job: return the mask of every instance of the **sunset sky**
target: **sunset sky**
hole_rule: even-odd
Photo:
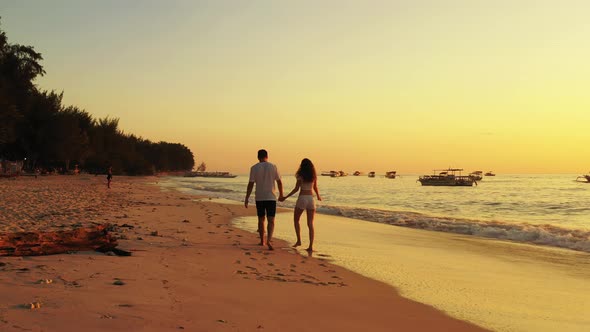
[[[197,163],[205,161],[210,169],[245,173],[256,160],[256,150],[265,147],[283,174],[294,173],[302,157],[310,158],[319,170],[372,171],[396,170],[400,173],[430,173],[433,168],[456,167],[500,173],[586,173],[590,165],[590,1],[480,1],[476,0],[338,1],[85,1],[0,1],[1,26],[12,43],[30,45],[43,54],[46,76],[37,81],[42,89],[64,91],[64,103],[75,105],[98,117],[120,117],[120,129],[152,140],[184,143],[194,152]]]

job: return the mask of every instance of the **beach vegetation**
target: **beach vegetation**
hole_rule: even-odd
[[[0,159],[23,160],[25,169],[30,171],[39,170],[68,172],[76,165],[82,170],[93,173],[104,173],[110,165],[116,174],[143,175],[158,173],[191,170],[194,165],[194,155],[189,149],[181,143],[155,142],[123,132],[119,126],[119,119],[114,117],[94,118],[89,112],[72,105],[64,105],[63,92],[47,91],[41,90],[35,83],[35,79],[46,74],[41,63],[43,56],[32,47],[9,43],[5,32],[0,29]]]

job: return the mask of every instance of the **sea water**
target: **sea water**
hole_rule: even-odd
[[[315,222],[316,231],[315,256],[329,260],[348,269],[396,287],[403,296],[431,305],[451,315],[497,331],[587,331],[590,324],[590,268],[588,208],[583,205],[590,197],[590,184],[576,183],[574,175],[504,175],[493,178],[486,178],[475,187],[421,187],[412,174],[395,179],[358,177],[333,178],[319,177],[319,186],[322,197]],[[167,178],[159,182],[162,187],[221,199],[217,201],[242,204],[247,184],[247,176],[239,176],[233,179]],[[291,242],[295,240],[291,213],[279,213],[274,236]],[[234,219],[235,226],[256,232],[256,216]],[[292,189],[295,181],[292,176],[283,176],[286,194]],[[301,224],[303,246],[307,245],[307,228],[304,215]],[[293,207],[294,196],[278,206]],[[253,235],[252,243],[257,242],[257,235]]]
[[[559,247],[590,252],[590,183],[575,182],[576,174],[558,175],[499,175],[495,177],[486,177],[474,187],[444,187],[422,186],[416,181],[419,175],[402,175],[393,180],[383,177],[351,176],[335,178],[319,176],[318,185],[323,201],[319,202],[318,213],[352,218],[359,220],[422,229],[500,239],[532,244]],[[166,187],[173,187],[184,192],[228,199],[240,202],[244,199],[248,179],[245,175],[230,179],[187,177],[168,178],[160,184]],[[294,187],[295,179],[293,175],[284,175],[283,179],[285,195]],[[277,206],[293,207],[297,197],[293,197]]]

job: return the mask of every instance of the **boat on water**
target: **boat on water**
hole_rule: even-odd
[[[395,171],[388,171],[385,173],[385,177],[391,179],[395,179],[397,175],[396,173],[398,172]]]
[[[184,175],[186,177],[202,177],[223,178],[234,178],[238,175],[234,175],[228,172],[212,172],[196,171],[192,171],[194,172],[189,172]]]
[[[362,173],[359,171],[355,171],[353,174],[353,176],[360,176]]]
[[[376,172],[372,171],[368,173],[368,177],[374,178],[375,177],[375,173]]]
[[[478,170],[471,173],[468,175],[471,177],[476,181],[481,181],[483,178],[482,173],[483,175],[483,172]]]
[[[335,177],[339,176],[339,172],[337,171],[323,171],[322,173],[321,171],[321,176],[326,176]]]
[[[464,169],[452,168],[441,170],[434,170],[434,175],[426,175],[420,176],[418,180],[422,186],[473,186],[473,184],[477,184],[476,180],[469,176],[464,176],[460,174]]]
[[[590,172],[589,174],[580,176],[579,175],[576,179],[577,182],[581,182],[590,183]]]
[[[485,176],[497,176],[491,171],[489,171],[485,173]]]

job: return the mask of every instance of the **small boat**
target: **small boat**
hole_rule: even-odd
[[[360,176],[362,173],[360,171],[356,171],[352,174],[355,176]]]
[[[388,171],[385,173],[385,177],[391,179],[395,179],[397,175],[396,176],[396,171]]]
[[[345,172],[341,170],[342,171],[338,171],[334,173],[336,174],[331,176],[333,177],[341,177],[348,176],[348,173]]]
[[[228,172],[209,172],[195,171],[193,172],[189,172],[184,175],[186,177],[203,177],[222,178],[234,178],[238,175],[234,175]]]
[[[497,176],[491,171],[489,171],[485,173],[485,176]]]
[[[339,175],[339,172],[337,171],[323,171],[322,173],[321,171],[321,176],[326,176],[335,177]]]
[[[586,175],[578,176],[576,179],[577,183],[578,182],[590,183],[590,174]]]
[[[483,172],[478,170],[471,173],[468,175],[471,177],[476,181],[481,181],[483,178],[482,173],[483,175]]]
[[[375,173],[376,172],[372,171],[368,173],[368,177],[374,178],[375,177]]]
[[[468,176],[462,176],[461,173],[463,169],[450,168],[443,170],[434,170],[434,175],[426,175],[420,176],[418,180],[422,186],[472,186],[477,183],[472,177]],[[440,172],[437,175],[436,172]],[[457,175],[456,173],[460,173]]]

